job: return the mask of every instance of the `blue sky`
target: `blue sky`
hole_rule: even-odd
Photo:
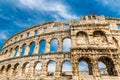
[[[2,46],[5,41],[10,37],[18,32],[30,27],[34,25],[44,23],[42,22],[55,21],[68,21],[72,19],[78,19],[81,17],[79,16],[84,16],[88,14],[104,15],[108,17],[120,17],[120,4],[119,6],[120,0],[0,0],[0,49],[2,49]]]

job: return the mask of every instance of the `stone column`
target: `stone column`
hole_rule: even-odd
[[[11,64],[11,66],[7,72],[6,70],[6,74],[9,79],[11,77],[13,73],[13,68],[14,68]],[[7,70],[7,67],[6,68]]]
[[[60,77],[62,72],[62,64],[60,60],[57,61],[56,70],[54,76],[56,77]]]
[[[31,47],[27,44],[26,43],[26,47],[25,54],[23,55],[28,55],[30,48]]]
[[[8,72],[9,77],[12,77],[13,76],[14,66],[11,66],[10,70]]]
[[[12,54],[11,52],[10,58],[14,57],[15,51],[17,50],[13,49]]]
[[[34,50],[34,54],[38,54],[39,48],[39,41],[36,41],[36,45]]]
[[[22,46],[20,46],[18,51],[16,55],[16,57],[20,56],[20,55],[22,51]]]
[[[33,77],[34,73],[34,63],[30,63],[30,67],[28,73],[29,76],[32,77]]]
[[[72,74],[73,80],[79,80],[79,75],[78,66],[78,62],[77,61],[73,61],[72,64]]]
[[[18,65],[17,69],[16,70],[15,74],[17,77],[21,77],[23,75],[22,70],[22,65]]]
[[[48,38],[46,41],[46,46],[45,53],[51,52],[50,51],[50,40]]]
[[[47,62],[43,62],[43,63],[41,67],[41,76],[47,76],[47,69],[48,67]]]
[[[119,65],[120,67],[120,61],[119,63],[120,60],[119,59],[114,61],[114,65],[115,69],[114,70],[114,74],[119,76],[120,78],[120,70]]]
[[[61,52],[62,52],[62,38],[61,37],[57,40],[59,41],[58,46],[58,51]]]
[[[9,72],[8,74],[9,70],[7,72],[7,66],[5,69],[5,75],[8,79],[9,75],[8,76]]]
[[[74,35],[72,35],[71,40],[71,45],[75,47],[76,47],[76,36]]]
[[[99,73],[98,65],[98,61],[94,59],[92,62],[93,67],[91,68],[93,68],[92,72],[93,70],[93,75],[95,79],[96,80],[101,80],[100,71]]]
[[[13,53],[14,49],[10,49],[9,52],[8,56],[7,57],[7,58],[11,58],[11,56]]]
[[[59,26],[59,30],[64,30],[64,27],[65,25],[61,23],[60,28]]]
[[[91,46],[94,45],[94,39],[92,35],[92,33],[90,33],[89,37],[88,35],[89,43]]]
[[[6,59],[10,58],[8,56],[10,55],[10,51],[8,50],[6,54],[5,52],[5,57],[4,58]]]
[[[6,66],[3,70],[1,75],[3,76],[1,77],[6,77]]]

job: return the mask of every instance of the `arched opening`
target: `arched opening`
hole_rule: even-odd
[[[67,38],[66,37],[63,41],[62,47],[62,51],[65,52],[70,52],[71,44],[71,39]]]
[[[19,48],[18,45],[15,49],[14,57],[16,57],[16,56],[18,52]]]
[[[34,68],[34,72],[35,76],[40,76],[40,74],[42,67],[42,62],[36,62]]]
[[[92,19],[91,15],[88,15],[88,19],[91,20]]]
[[[105,73],[107,74],[100,74],[103,75],[107,75],[108,74],[110,76],[117,76],[117,73],[115,69],[114,64],[111,58],[107,57],[103,57],[105,56],[101,57],[97,60],[99,61],[98,66],[100,71],[103,71],[101,70],[108,71]],[[102,70],[101,69],[101,65],[102,66]],[[100,62],[101,62],[101,63],[100,64]],[[104,68],[104,69],[103,70],[103,68]]]
[[[27,63],[24,63],[22,68],[22,72],[26,77],[29,72],[30,65],[29,62],[25,62]]]
[[[30,44],[30,48],[29,53],[28,55],[32,55],[34,52],[35,46],[35,42],[33,42]]]
[[[117,48],[119,47],[118,40],[117,42],[116,38],[113,37],[113,40]]]
[[[6,69],[6,71],[7,75],[11,75],[11,70],[10,72],[11,68],[11,64],[9,64]]]
[[[54,76],[54,73],[56,69],[56,62],[54,61],[50,61],[48,64],[48,74],[46,75],[50,76]]]
[[[64,29],[66,30],[70,29],[70,26],[68,25],[64,25]]]
[[[22,47],[22,51],[20,55],[20,56],[24,56],[24,54],[26,49],[26,45],[25,43]]]
[[[38,54],[43,54],[45,51],[46,44],[46,40],[42,40],[39,44],[39,50]]]
[[[5,68],[4,64],[1,68],[0,73],[2,74]]]
[[[5,53],[6,55],[8,52],[8,50],[6,50]]]
[[[52,41],[51,39],[50,46],[50,52],[57,52],[58,50],[58,40],[57,39],[53,39]]]
[[[82,75],[89,75],[89,70],[88,63],[85,61],[80,61],[79,64],[79,74]]]
[[[77,33],[77,44],[88,44],[88,37],[87,33],[86,33],[82,31],[81,31]]]
[[[97,44],[102,44],[107,43],[107,39],[105,33],[102,31],[94,31],[93,36],[94,38],[94,42]]]
[[[86,57],[83,57],[79,59],[79,66],[78,64],[79,75],[92,75],[93,74],[92,70],[92,66],[91,61],[90,59]]]
[[[72,65],[70,61],[65,61],[64,63],[63,61],[62,68],[62,76],[65,76],[72,77]]]
[[[99,71],[102,76],[108,75],[107,68],[105,64],[103,62],[99,61],[98,64]]]
[[[17,63],[14,65],[13,72],[14,77],[15,76],[19,74],[19,70],[18,69],[19,63]]]

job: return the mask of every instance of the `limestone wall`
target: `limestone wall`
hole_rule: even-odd
[[[107,80],[109,77],[109,80],[119,80],[120,78],[120,49],[119,44],[120,46],[120,31],[118,27],[120,23],[120,19],[112,18],[105,18],[104,16],[88,15],[84,17],[79,18],[81,19],[79,20],[72,20],[69,22],[49,22],[34,26],[16,34],[12,37],[7,40],[4,44],[1,52],[0,53],[0,78],[1,80],[5,80],[8,78],[12,80],[17,79],[30,79],[28,78],[35,79],[44,79],[49,80],[53,79],[53,80],[57,79],[57,80],[61,79],[66,80],[67,78],[75,80],[82,80],[80,79],[88,80],[87,77],[90,80]],[[63,77],[61,72],[62,64],[65,61],[70,61],[72,65],[72,75],[67,77]],[[78,62],[83,60],[86,61],[89,65],[89,72],[88,77],[85,76],[87,75],[80,75],[78,69]],[[101,61],[107,64],[107,69],[109,73],[109,76],[104,76],[100,75],[100,73],[98,69],[98,62]],[[50,74],[54,76],[48,76],[47,67],[47,63],[50,61],[54,61],[58,64],[54,74]],[[71,39],[71,47],[70,52],[64,52],[62,51],[63,45],[63,41],[66,37],[67,38]],[[57,39],[58,41],[58,51],[53,53],[50,52],[50,43],[52,39]],[[45,64],[43,66],[42,64],[42,69],[40,73],[37,77],[35,74],[34,67],[36,62],[41,62]],[[42,40],[46,40],[46,45],[44,54],[39,54],[38,49],[39,51],[39,45]],[[28,55],[30,48],[31,42],[35,42],[35,47],[34,51],[32,55]],[[29,63],[30,65],[29,70],[30,72],[26,74],[22,71],[24,71],[24,65],[28,64]],[[20,56],[24,43],[26,46],[25,54],[22,56]],[[16,48],[17,46],[19,49],[16,56],[14,56]],[[6,76],[8,77],[3,77]]]

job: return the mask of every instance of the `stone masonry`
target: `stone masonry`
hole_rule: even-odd
[[[120,32],[119,27],[120,23],[120,19],[116,18],[109,18],[102,16],[90,15],[86,15],[88,16],[81,17],[80,20],[72,20],[69,22],[48,22],[38,25],[34,26],[16,34],[7,40],[4,44],[2,49],[0,53],[0,80],[120,80]],[[83,75],[79,74],[78,65],[80,61],[86,61],[88,64],[89,70],[88,75]],[[63,76],[62,69],[62,64],[66,61],[67,61],[71,62],[72,66],[72,71],[70,75],[68,76]],[[71,41],[71,47],[69,52],[63,52],[63,40],[68,37]],[[58,51],[53,53],[50,52],[50,43],[52,39],[57,39],[58,41]],[[101,76],[100,71],[98,68],[98,62],[100,61],[106,64],[106,67],[108,75],[102,75]],[[56,62],[56,69],[54,73],[48,73],[48,64],[51,60]],[[39,45],[42,40],[46,40],[46,45],[44,54],[40,54],[38,53],[39,49]],[[35,45],[34,51],[32,55],[28,55],[30,48],[30,46],[33,41]],[[42,62],[41,70],[37,72],[37,74],[36,75],[35,67],[38,62]],[[25,52],[23,56],[20,56],[21,51],[22,53],[23,45],[27,45],[26,46]],[[14,57],[16,50],[16,48],[19,48],[17,52],[15,57]],[[53,29],[56,25],[57,26],[57,30],[53,30]],[[69,26],[69,28],[65,29],[65,26]],[[27,65],[27,73],[25,70]],[[37,34],[35,34],[36,29],[37,30]]]

